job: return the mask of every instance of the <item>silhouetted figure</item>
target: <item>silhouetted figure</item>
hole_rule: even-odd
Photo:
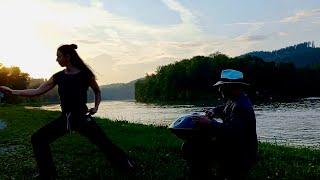
[[[247,96],[243,92],[243,88],[249,85],[243,82],[243,74],[238,71],[228,69],[221,72],[221,81],[219,81],[215,84],[222,96],[226,101],[225,105],[210,109],[206,111],[206,115],[213,120],[207,120],[203,119],[197,122],[200,127],[205,131],[211,132],[211,136],[203,137],[189,140],[184,143],[182,147],[183,155],[187,162],[192,178],[209,179],[212,175],[212,165],[216,163],[217,169],[217,178],[226,179],[244,179],[248,176],[249,171],[256,160],[257,150],[256,120],[253,108],[251,103]],[[221,123],[212,118],[220,118],[224,121]]]
[[[4,95],[1,91],[0,93],[0,103],[4,102],[3,101]]]
[[[49,145],[58,138],[72,131],[76,131],[90,140],[94,144],[100,148],[116,169],[125,172],[131,171],[134,167],[125,152],[112,143],[110,139],[105,134],[88,113],[95,114],[98,110],[101,99],[101,93],[94,74],[82,60],[76,51],[77,47],[74,43],[70,45],[63,45],[58,48],[57,53],[57,61],[62,67],[66,67],[65,69],[55,74],[47,81],[41,85],[37,89],[13,90],[7,87],[1,86],[0,91],[10,94],[22,96],[38,96],[48,91],[57,85],[61,103],[61,108],[62,112],[60,117],[41,128],[31,136],[31,141],[39,171],[39,175],[40,179],[55,179],[57,175],[55,167],[52,158]],[[95,95],[95,106],[89,110],[86,105],[87,99],[87,91],[90,86],[93,90]]]

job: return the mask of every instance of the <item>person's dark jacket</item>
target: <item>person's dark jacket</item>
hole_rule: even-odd
[[[257,152],[256,120],[252,104],[246,95],[242,94],[235,100],[230,100],[223,106],[219,106],[213,109],[214,118],[215,117],[223,119],[223,123],[220,123],[214,120],[211,123],[213,129],[217,134],[217,139],[220,143],[222,147],[222,152],[225,159],[226,157],[226,161],[233,161],[229,163],[241,163],[241,165],[250,167],[256,160]]]

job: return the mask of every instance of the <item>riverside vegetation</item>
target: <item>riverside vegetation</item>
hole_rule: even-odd
[[[236,57],[230,57],[224,54],[218,52],[207,56],[197,56],[158,67],[155,73],[146,75],[144,79],[138,80],[135,84],[135,100],[139,102],[163,103],[174,102],[191,102],[192,105],[195,102],[201,102],[205,104],[214,102],[218,98],[217,93],[213,93],[215,89],[211,86],[220,79],[220,74],[223,69],[233,69],[238,70],[244,73],[244,78],[250,85],[248,92],[251,100],[255,102],[259,101],[266,102],[270,100],[283,101],[293,100],[306,97],[320,96],[320,85],[314,82],[320,81],[320,48],[309,42],[304,43],[271,52],[259,52],[251,53]]]
[[[134,158],[139,166],[139,171],[131,178],[136,179],[186,179],[186,165],[180,154],[180,148],[182,141],[176,137],[165,127],[159,127],[128,123],[123,121],[113,121],[106,119],[96,118],[97,123],[104,129],[106,133],[113,141],[127,152],[130,156]],[[58,116],[60,112],[55,112],[31,109],[27,109],[22,106],[6,105],[0,105],[0,120],[6,123],[6,128],[0,131],[0,179],[31,179],[36,172],[36,166],[30,141],[31,134],[45,124]],[[310,148],[282,146],[269,143],[259,142],[259,160],[257,164],[253,169],[250,175],[249,179],[320,179],[320,150],[317,148]],[[59,179],[125,179],[126,177],[120,175],[113,171],[101,152],[86,139],[75,133],[60,138],[51,145],[53,157],[57,167]]]

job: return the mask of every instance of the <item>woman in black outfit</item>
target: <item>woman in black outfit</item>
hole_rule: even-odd
[[[29,97],[41,95],[52,89],[57,84],[60,98],[62,113],[58,118],[41,128],[31,136],[31,140],[39,171],[39,175],[40,179],[55,179],[56,175],[55,167],[52,158],[49,145],[58,138],[72,131],[76,131],[87,138],[101,149],[116,169],[127,172],[134,168],[132,163],[124,152],[110,141],[102,130],[90,116],[86,115],[89,111],[89,114],[95,114],[98,110],[101,99],[101,93],[94,74],[82,60],[76,51],[78,45],[73,44],[69,45],[63,45],[58,48],[57,53],[57,61],[62,67],[66,67],[65,69],[53,75],[49,80],[45,82],[36,89],[14,90],[4,86],[0,86],[0,91],[10,94]],[[86,105],[87,99],[87,91],[90,86],[93,90],[95,95],[95,106],[89,110]]]

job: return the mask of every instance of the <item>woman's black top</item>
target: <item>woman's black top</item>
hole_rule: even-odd
[[[87,112],[88,109],[86,105],[87,101],[87,91],[92,77],[81,70],[79,73],[73,74],[66,74],[64,70],[63,70],[53,75],[53,80],[58,86],[58,92],[60,97],[61,105],[62,112],[79,112],[83,113]]]

